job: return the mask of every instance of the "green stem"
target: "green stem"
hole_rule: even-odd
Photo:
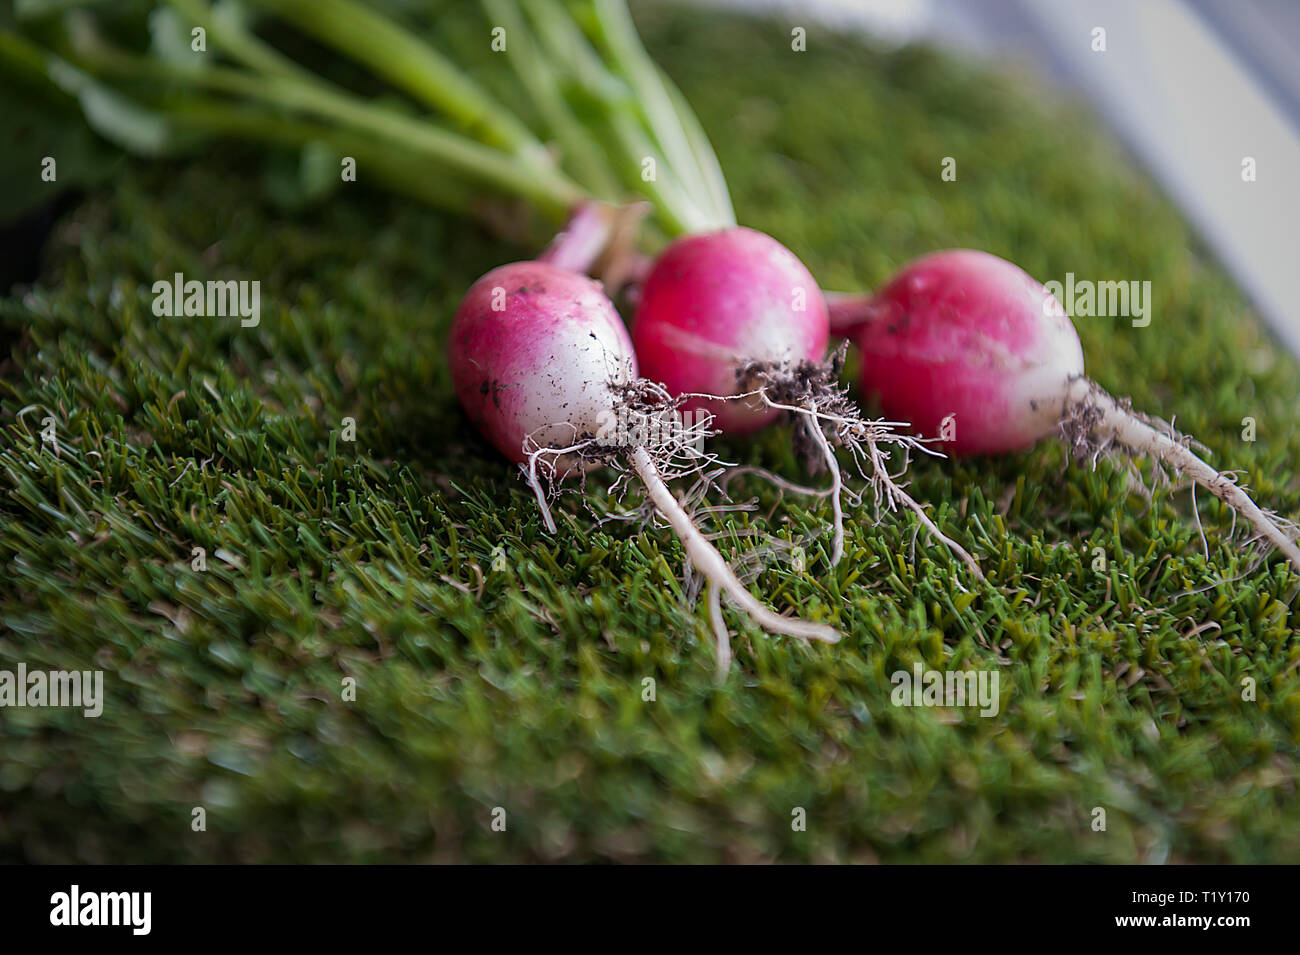
[[[616,202],[621,192],[618,180],[606,165],[601,147],[587,132],[568,106],[556,80],[556,75],[534,44],[514,0],[482,0],[486,13],[498,24],[505,28],[507,39],[506,56],[544,121],[559,141],[568,158],[574,177],[596,197]]]
[[[335,127],[293,119],[267,110],[244,106],[232,106],[223,101],[195,98],[165,110],[164,115],[177,125],[198,132],[294,146],[317,142],[324,143],[340,155],[356,157],[360,167],[395,190],[453,214],[474,215],[482,198],[463,182],[429,174],[423,156],[388,145],[380,147],[359,137],[347,136]]]
[[[361,63],[431,107],[453,119],[472,137],[527,158],[544,149],[532,134],[510,111],[491,97],[458,68],[408,30],[379,13],[351,0],[252,0],[295,24],[298,28]]]
[[[592,0],[595,14],[596,35],[613,61],[620,67],[635,93],[639,107],[657,141],[680,179],[689,185],[692,202],[708,210],[712,220],[707,225],[715,227],[734,223],[734,213],[719,207],[715,201],[705,173],[683,127],[682,119],[664,82],[662,73],[644,50],[624,0]]]
[[[14,80],[58,102],[61,107],[76,110],[78,106],[76,96],[55,84],[49,76],[44,51],[22,36],[10,30],[0,29],[0,66]]]
[[[540,124],[563,149],[564,170],[530,129],[477,83],[401,23],[355,0],[247,0],[357,61],[450,121],[456,129],[342,89],[276,50],[210,0],[160,0],[208,33],[209,42],[230,62],[195,69],[124,53],[97,36],[90,15],[65,18],[63,26],[72,51],[68,61],[0,32],[0,58],[17,75],[42,75],[78,99],[91,124],[102,131],[124,121],[130,128],[115,138],[132,150],[156,154],[194,141],[193,132],[219,133],[274,142],[326,142],[356,157],[385,181],[441,207],[463,212],[476,201],[472,188],[521,197],[557,220],[590,195],[617,201],[627,187],[652,199],[659,222],[671,235],[734,223],[726,186],[709,143],[683,98],[643,51],[623,0],[583,0],[595,14],[596,26],[588,25],[618,72],[613,71],[567,10],[555,0],[481,0],[491,16],[506,29],[507,57],[535,105]],[[240,100],[239,105],[192,97],[176,108],[176,90],[211,90]],[[655,178],[643,179],[644,160],[655,160]],[[92,74],[113,77],[134,99]]]
[[[347,94],[323,83],[306,83],[285,75],[258,75],[216,66],[200,71],[181,70],[168,64],[121,54],[99,41],[92,47],[83,42],[81,52],[102,68],[126,77],[153,77],[211,89],[331,120],[359,132],[370,133],[432,159],[471,179],[483,181],[497,189],[530,200],[557,219],[585,196],[582,190],[552,167],[532,168],[509,155],[369,101]]]
[[[56,55],[34,48],[10,34],[5,34],[6,43],[0,44],[0,56],[12,65],[19,64],[28,77],[39,77],[51,87],[70,97],[80,110],[89,127],[110,141],[138,155],[159,156],[171,152],[177,145],[176,131],[160,114],[132,100],[85,71]],[[30,57],[36,51],[37,59]]]
[[[686,135],[701,175],[701,180],[710,197],[713,208],[718,212],[721,226],[736,226],[736,216],[723,171],[716,154],[698,118],[676,85],[660,70],[662,81],[675,107],[675,111]]]
[[[539,37],[547,47],[553,65],[565,64],[589,97],[602,106],[606,114],[606,132],[610,134],[622,159],[615,164],[625,183],[631,188],[646,195],[653,201],[661,221],[671,234],[688,233],[708,228],[710,216],[697,206],[677,180],[673,170],[636,119],[632,93],[623,82],[609,72],[582,32],[555,0],[530,0],[526,7]],[[656,177],[649,182],[641,177],[641,164],[645,158],[655,159]]]
[[[611,130],[626,158],[616,165],[623,171],[626,183],[632,188],[649,194],[661,209],[661,217],[675,234],[688,234],[711,228],[712,220],[695,205],[656,146],[635,119],[623,111],[613,111],[608,118]],[[644,177],[642,164],[648,159],[654,161],[654,178],[647,181]]]
[[[203,27],[213,44],[255,71],[294,78],[307,82],[314,82],[319,79],[315,74],[286,57],[245,29],[230,16],[217,16],[205,0],[165,0],[194,25]]]

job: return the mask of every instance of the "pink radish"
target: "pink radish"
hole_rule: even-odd
[[[751,390],[752,382],[742,381],[742,371],[755,362],[789,366],[823,360],[829,337],[826,306],[814,278],[793,254],[764,233],[741,227],[685,236],[670,244],[657,258],[641,287],[633,330],[636,353],[647,377],[661,382],[675,394],[717,395],[728,399]],[[755,397],[738,402],[692,398],[685,406],[708,409],[724,432],[739,434],[752,433],[772,421],[779,413]]]
[[[1300,552],[1290,534],[1251,500],[1232,475],[1213,468],[1190,450],[1187,441],[1164,423],[1138,414],[1085,377],[1079,337],[1064,309],[1049,291],[1016,266],[991,254],[972,250],[949,250],[925,256],[904,267],[874,297],[838,297],[833,307],[837,326],[852,335],[862,350],[862,390],[877,396],[886,415],[909,419],[920,434],[941,439],[944,447],[958,455],[1008,452],[1027,448],[1053,432],[1063,434],[1077,457],[1093,457],[1114,443],[1143,454],[1190,476],[1248,520],[1258,536],[1268,540],[1300,569]]]
[[[675,403],[663,389],[637,377],[637,364],[628,333],[599,284],[583,275],[539,260],[500,266],[476,281],[459,306],[450,331],[449,358],[456,393],[472,422],[499,451],[522,467],[537,496],[549,529],[555,531],[538,473],[558,480],[602,464],[623,465],[639,475],[655,508],[679,535],[692,566],[767,631],[836,643],[840,635],[831,627],[773,614],[751,595],[669,489],[664,479],[696,472],[705,456],[691,452],[699,428],[682,430]],[[728,643],[725,628],[718,635],[720,669],[725,673]],[[629,436],[643,433],[657,436],[655,445],[635,443]],[[630,421],[630,427],[611,429],[611,423]]]
[[[929,529],[964,559],[977,577],[981,575],[969,553],[940,533],[916,502],[903,492],[887,469],[888,455],[878,446],[886,440],[924,451],[919,443],[892,434],[893,422],[865,422],[838,382],[839,359],[824,360],[829,333],[827,305],[813,277],[796,257],[773,238],[749,228],[734,227],[686,236],[670,244],[652,265],[641,286],[633,330],[636,353],[645,376],[662,382],[672,394],[688,396],[687,406],[707,409],[724,432],[746,435],[772,422],[781,411],[802,417],[811,459],[823,463],[830,472],[834,531],[831,564],[837,564],[843,553],[842,477],[831,442],[847,447],[892,510],[899,503],[912,509]]]

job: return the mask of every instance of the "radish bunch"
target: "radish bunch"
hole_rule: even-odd
[[[769,631],[834,642],[834,629],[773,614],[750,595],[668,486],[673,480],[716,476],[701,443],[713,425],[738,438],[789,420],[811,470],[828,470],[834,529],[832,565],[844,554],[844,499],[861,502],[842,475],[836,449],[845,451],[885,507],[906,507],[980,577],[972,556],[941,532],[891,473],[892,454],[929,453],[935,441],[954,454],[1013,452],[1059,431],[1083,457],[1116,445],[1154,457],[1209,488],[1300,567],[1290,529],[1256,506],[1232,478],[1205,463],[1167,426],[1136,414],[1084,377],[1082,350],[1069,318],[1045,289],[1011,264],[977,251],[943,252],[911,264],[874,296],[827,299],[802,263],[772,237],[738,226],[719,163],[690,106],[643,50],[624,0],[482,0],[488,25],[509,35],[505,58],[520,85],[504,102],[430,42],[431,31],[408,15],[355,0],[260,0],[257,18],[224,18],[208,0],[167,0],[164,15],[207,30],[211,69],[192,70],[154,45],[145,51],[119,43],[146,32],[130,22],[150,6],[87,5],[71,15],[39,3],[19,16],[32,30],[0,29],[0,64],[35,83],[45,82],[85,105],[88,120],[129,148],[150,155],[203,138],[233,137],[354,157],[365,179],[460,215],[485,218],[518,237],[571,214],[568,226],[538,259],[495,268],[471,287],[456,313],[448,348],[456,392],[467,414],[491,444],[521,468],[553,533],[547,490],[603,465],[640,478],[649,500],[682,540],[690,565],[708,580],[708,605],[724,673],[729,650],[720,610],[723,593]],[[843,352],[825,353],[832,331],[847,333],[862,349],[863,391],[877,395],[889,420],[867,420],[839,382]],[[367,84],[339,86],[338,67],[317,71],[280,50],[328,51],[369,71]],[[633,333],[628,333],[603,288],[583,273],[600,274],[611,287],[638,275]],[[94,104],[121,102],[142,122],[106,125]],[[258,33],[270,22],[277,32],[300,32],[299,42],[272,46]],[[644,257],[631,228],[646,217],[641,239],[658,257]],[[705,412],[706,417],[687,427],[681,410]],[[517,115],[505,102],[532,104]],[[921,438],[898,432],[911,423]]]
[[[1077,458],[1093,458],[1113,445],[1155,460],[1192,478],[1247,520],[1257,536],[1280,550],[1300,570],[1300,553],[1291,530],[1258,506],[1229,473],[1217,470],[1191,451],[1187,441],[1166,424],[1138,414],[1085,376],[1081,344],[1069,316],[1048,290],[1010,262],[977,250],[950,250],[927,255],[905,266],[874,296],[840,299],[832,306],[835,328],[855,339],[862,353],[862,389],[878,398],[886,414],[910,420],[921,434],[937,437],[955,455],[1010,452],[1027,448],[1052,433],[1062,434]]]

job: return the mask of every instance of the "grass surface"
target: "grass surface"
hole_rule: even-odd
[[[420,208],[356,188],[295,216],[270,206],[250,155],[232,148],[189,164],[135,164],[65,217],[53,237],[40,283],[4,299],[0,476],[0,668],[104,668],[107,702],[99,720],[59,709],[0,709],[0,859],[41,861],[646,860],[673,861],[1300,861],[1300,653],[1291,574],[1277,558],[1232,582],[1250,567],[1220,506],[1200,495],[1207,559],[1186,493],[1129,494],[1122,467],[1070,468],[1056,443],[1000,460],[918,462],[912,488],[944,529],[980,557],[991,584],[981,589],[908,518],[852,513],[847,560],[828,570],[826,537],[811,544],[804,574],[783,559],[765,563],[753,589],[778,609],[833,622],[847,634],[840,646],[811,648],[761,635],[728,610],[738,661],[718,688],[705,610],[683,599],[680,548],[666,531],[597,521],[576,496],[565,499],[559,536],[546,535],[527,490],[461,418],[442,356],[453,305],[475,276],[521,252]],[[1297,372],[1175,213],[1086,116],[1047,100],[1033,83],[913,48],[884,55],[814,31],[806,54],[790,53],[788,24],[660,14],[645,19],[648,43],[712,130],[743,221],[782,238],[830,288],[870,288],[911,256],[945,246],[976,246],[1013,259],[1039,278],[1150,279],[1156,302],[1148,329],[1110,318],[1078,320],[1092,376],[1145,411],[1176,419],[1283,515],[1300,512]],[[921,660],[931,668],[999,669],[1001,713],[893,707],[889,674]],[[263,320],[154,318],[150,285],[178,270],[190,277],[261,280]],[[736,497],[760,496],[761,511],[719,521],[729,555],[755,547],[754,530],[795,542],[824,529],[828,509],[737,481]],[[784,433],[719,445],[725,456],[800,476]],[[38,436],[46,413],[58,419],[57,456]],[[942,156],[958,159],[958,182],[939,180]],[[207,572],[191,570],[192,547],[207,549]],[[492,807],[507,810],[507,832],[491,831]],[[1256,418],[1259,441],[1241,440],[1244,416]],[[207,809],[207,832],[190,830],[196,806]],[[344,416],[356,419],[356,442],[341,441]],[[1107,831],[1092,830],[1094,806],[1107,809]],[[794,807],[807,810],[807,831],[791,829]],[[343,678],[356,678],[356,702],[342,700]]]

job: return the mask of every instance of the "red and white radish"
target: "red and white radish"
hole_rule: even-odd
[[[812,461],[824,464],[830,472],[834,531],[831,564],[837,564],[843,553],[842,476],[831,443],[846,446],[891,509],[899,503],[912,508],[933,533],[960,555],[978,577],[980,572],[968,553],[939,532],[920,507],[899,486],[887,468],[888,456],[879,446],[886,441],[924,450],[920,444],[893,433],[893,422],[864,421],[838,381],[840,359],[824,357],[829,336],[828,308],[815,280],[796,256],[770,236],[748,228],[735,227],[678,238],[659,255],[641,284],[632,337],[644,375],[664,383],[671,393],[689,396],[687,406],[708,410],[725,433],[747,434],[771,423],[781,411],[801,417]]]
[[[939,439],[944,448],[959,456],[1024,450],[1052,433],[1062,434],[1078,457],[1092,457],[1113,444],[1150,457],[1195,480],[1249,521],[1257,535],[1283,552],[1300,570],[1300,552],[1291,534],[1253,502],[1231,474],[1218,471],[1191,451],[1188,442],[1165,423],[1138,414],[1085,377],[1081,342],[1065,310],[1046,288],[1008,261],[976,250],[949,250],[927,255],[907,265],[873,296],[837,298],[833,306],[836,326],[852,336],[862,350],[862,391],[877,396],[886,415],[910,420],[920,434]]]
[[[469,418],[496,449],[523,468],[539,499],[549,530],[555,531],[538,475],[539,465],[547,477],[561,479],[603,464],[622,465],[639,475],[655,508],[679,536],[692,566],[768,632],[835,643],[840,636],[832,627],[777,615],[754,599],[669,489],[664,479],[699,469],[679,464],[698,432],[664,427],[665,421],[681,421],[667,392],[637,377],[637,361],[625,327],[597,281],[543,261],[516,262],[494,269],[475,282],[457,309],[450,332],[449,359],[456,393]],[[655,445],[633,443],[637,434],[655,435]],[[720,662],[725,656],[726,630],[718,634]],[[610,427],[629,420],[649,427]]]
[[[598,433],[618,399],[618,390],[637,378],[637,365],[627,330],[599,284],[583,275],[537,260],[498,266],[474,283],[457,309],[449,344],[449,357],[455,391],[470,420],[494,447],[515,463],[530,463],[530,447],[557,449],[576,444]],[[571,453],[554,459],[563,478],[583,463]]]

